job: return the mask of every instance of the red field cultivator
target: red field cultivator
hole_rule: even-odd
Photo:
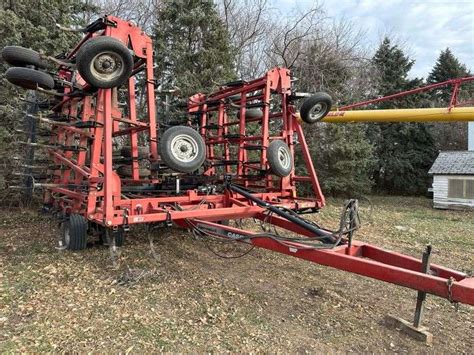
[[[413,258],[353,240],[353,236],[358,227],[358,201],[350,200],[344,208],[339,230],[333,231],[323,228],[301,215],[318,211],[325,202],[303,133],[302,122],[311,123],[324,119],[331,109],[331,98],[326,94],[304,95],[293,92],[290,71],[283,68],[274,68],[259,79],[227,83],[214,93],[194,95],[187,100],[187,110],[172,127],[159,125],[155,105],[156,84],[153,74],[152,40],[133,24],[114,17],[105,17],[82,29],[85,35],[78,45],[67,54],[53,58],[19,47],[5,47],[3,59],[13,66],[6,73],[7,80],[24,88],[36,90],[51,97],[35,117],[42,125],[50,127],[50,142],[26,142],[49,153],[48,180],[34,184],[45,189],[44,205],[62,219],[61,238],[64,249],[85,249],[89,232],[96,231],[114,247],[123,244],[125,232],[134,224],[178,225],[202,236],[211,236],[250,244],[329,266],[444,297],[451,301],[474,305],[474,280],[459,272]],[[249,218],[286,229],[287,235],[270,232],[268,227],[259,233],[227,225],[226,221]],[[309,184],[314,197],[298,197],[297,188],[301,184]],[[305,175],[295,174],[295,152],[302,157]],[[137,85],[143,83],[145,105],[139,106]],[[53,73],[46,72],[46,59],[60,68]],[[298,101],[302,101],[299,112],[295,109]]]

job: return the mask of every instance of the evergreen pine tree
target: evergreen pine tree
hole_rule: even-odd
[[[157,63],[157,76],[164,88],[178,87],[183,97],[202,91],[208,91],[233,78],[233,52],[228,34],[219,16],[214,3],[210,0],[165,0],[159,11],[154,32],[155,55]]]
[[[448,124],[442,123],[436,123],[432,125],[430,129],[435,139],[438,150],[462,150],[467,148],[467,122],[452,122]],[[429,75],[427,79],[428,83],[438,83],[461,77],[466,77],[472,75],[467,69],[465,65],[460,62],[453,54],[449,48],[441,52],[436,63]],[[443,87],[430,91],[433,106],[440,107],[447,107],[450,102],[453,86],[448,87]],[[458,95],[458,101],[473,100],[474,86],[472,83],[465,83],[460,88]]]
[[[306,139],[318,174],[320,183],[325,194],[334,195],[343,195],[347,197],[356,197],[369,192],[373,184],[370,178],[373,160],[373,147],[365,136],[363,125],[318,123],[318,124],[304,126]],[[301,56],[296,63],[292,74],[299,78],[296,90],[306,92],[327,91],[338,103],[352,101],[356,97],[360,98],[368,93],[361,88],[370,86],[363,83],[358,83],[350,80],[362,72],[354,68],[354,63],[349,61],[333,52],[326,53],[320,42],[316,39]],[[298,173],[305,174],[302,156],[296,155]]]
[[[465,77],[471,75],[464,64],[461,63],[453,54],[449,48],[445,48],[447,49],[441,52],[436,63],[429,75],[427,79],[427,83],[440,83],[451,79]],[[449,88],[442,88],[433,91],[433,99],[435,99],[437,104],[441,104],[445,105],[449,104],[452,88],[448,87]]]
[[[356,197],[370,192],[372,186],[372,182],[369,177],[373,162],[373,147],[366,139],[363,126],[356,124],[338,124],[318,123],[305,135],[310,147],[320,183],[325,194],[330,195],[340,195],[348,197]],[[297,162],[297,167],[302,159],[300,156]]]
[[[435,158],[437,152],[433,138],[426,126],[422,124],[396,123],[368,125],[367,134],[368,138],[375,147],[376,161],[373,177],[377,188],[390,193],[413,194],[423,193],[428,185],[428,177],[427,172]],[[385,37],[373,58],[373,62],[379,73],[378,95],[385,96],[398,92],[411,89],[421,84],[423,80],[419,79],[408,80],[408,74],[414,63],[397,45],[392,45],[389,39]],[[413,95],[377,104],[377,108],[409,108],[426,106],[426,95]]]

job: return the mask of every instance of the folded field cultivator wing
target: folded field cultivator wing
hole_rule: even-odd
[[[52,60],[33,51],[17,47],[6,47],[3,58],[12,66],[5,75],[12,83],[50,97],[35,115],[39,128],[46,127],[51,134],[48,141],[33,143],[49,155],[48,178],[35,184],[45,189],[44,206],[61,217],[61,238],[64,249],[85,249],[88,233],[97,232],[114,246],[123,244],[125,232],[134,224],[178,225],[202,236],[211,236],[254,245],[314,262],[444,297],[452,301],[474,305],[474,280],[464,274],[393,252],[353,240],[353,236],[358,227],[357,201],[350,200],[344,208],[339,230],[332,231],[319,226],[301,215],[317,211],[326,204],[303,132],[303,125],[323,120],[330,121],[341,114],[331,110],[331,99],[327,94],[299,95],[293,91],[290,71],[281,67],[270,70],[263,77],[250,81],[237,81],[225,84],[216,92],[209,94],[198,93],[189,98],[182,121],[187,123],[161,130],[156,116],[152,41],[141,29],[116,17],[105,17],[84,29],[84,38],[68,53]],[[285,236],[265,230],[259,233],[226,225],[225,221],[252,218],[289,231]],[[300,183],[309,186],[309,197],[297,196]],[[302,156],[301,175],[295,172],[295,152]],[[47,60],[57,67],[53,77],[45,71]],[[145,106],[137,97],[137,82],[144,90]],[[295,109],[298,100],[302,101],[299,112]],[[460,109],[452,108],[451,115]]]

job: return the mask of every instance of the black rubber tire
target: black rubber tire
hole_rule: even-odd
[[[328,114],[331,108],[332,103],[332,99],[328,94],[323,92],[319,92],[312,96],[305,99],[300,109],[300,115],[302,120],[307,123],[312,124],[321,120]],[[318,109],[316,116],[314,113],[314,109]],[[319,108],[317,107],[319,104]]]
[[[11,83],[26,89],[36,90],[38,87],[49,90],[53,89],[55,84],[53,78],[48,74],[44,72],[38,71],[34,69],[21,67],[12,67],[7,70],[5,74],[6,79]]]
[[[119,228],[115,233],[115,245],[118,247],[123,247],[123,246],[125,243],[125,233],[123,229],[124,228]]]
[[[132,167],[129,165],[122,165],[117,168],[116,171],[119,176],[126,177],[132,177]],[[148,169],[143,168],[139,168],[139,176],[142,177],[147,177],[151,175],[151,171]]]
[[[204,140],[198,132],[190,127],[182,126],[176,126],[170,128],[164,132],[160,140],[159,147],[159,153],[164,163],[171,169],[178,172],[187,173],[192,173],[201,167],[205,160],[206,156],[206,148]],[[181,161],[173,154],[171,144],[174,138],[180,135],[187,136],[196,143],[196,153],[193,160],[186,162]]]
[[[246,109],[245,116],[247,118],[252,118],[250,119],[257,118],[262,118],[263,116],[263,112],[261,109],[257,108],[248,108],[250,109]],[[237,112],[237,118],[240,118],[240,112]]]
[[[7,46],[2,49],[1,56],[5,62],[12,66],[18,67],[33,66],[38,68],[45,69],[46,67],[46,63],[42,61],[39,53],[31,49],[26,48],[18,46]]]
[[[293,158],[291,154],[290,150],[288,146],[284,141],[277,140],[270,143],[267,150],[267,160],[270,167],[271,172],[276,175],[280,177],[286,177],[291,173],[293,165]],[[288,160],[285,162],[281,160],[282,156],[281,151],[284,150],[283,155]]]
[[[122,247],[125,243],[125,232],[122,227],[121,229],[120,226],[115,232],[115,245],[118,247]],[[107,234],[107,229],[103,227],[101,229],[99,239],[100,237],[100,242],[104,245],[108,245]],[[113,230],[112,233],[114,233]]]
[[[86,219],[82,215],[76,214],[71,214],[61,225],[61,237],[63,245],[68,250],[82,250],[86,248],[87,244],[87,234],[88,224]],[[69,238],[65,235],[68,233],[69,234]]]
[[[149,156],[150,152],[148,147],[139,146],[138,149],[138,158],[141,159],[147,159]],[[121,148],[120,153],[123,157],[132,157],[132,150],[130,146],[125,146]]]
[[[99,36],[91,39],[85,42],[80,48],[77,54],[76,59],[77,70],[85,81],[93,87],[100,88],[111,88],[121,86],[130,76],[133,69],[133,57],[129,50],[120,40],[106,36]],[[121,59],[122,70],[120,74],[115,77],[109,79],[98,77],[91,69],[91,63],[100,53],[112,53],[116,56]]]

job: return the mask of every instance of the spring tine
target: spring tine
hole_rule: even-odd
[[[14,143],[19,144],[26,145],[36,147],[50,149],[57,149],[58,147],[58,146],[46,144],[39,143],[25,142],[19,141],[21,142],[16,142]]]
[[[30,169],[50,169],[46,166],[42,165],[35,165],[21,164],[20,167]]]
[[[72,67],[75,65],[72,63],[67,61],[61,60],[51,56],[45,55],[41,55],[41,58],[52,62],[58,65],[68,67]],[[60,79],[57,81],[60,82],[72,87],[73,85],[73,84],[67,81]]]
[[[35,132],[29,132],[19,129],[14,129],[15,132],[25,134],[29,136],[33,134],[35,134],[39,136],[47,137],[53,135],[53,132],[49,130],[43,129],[41,129]]]
[[[56,23],[55,26],[59,29],[66,32],[79,33],[83,33],[85,32],[87,28],[79,28],[67,27],[62,25],[58,23]]]
[[[39,92],[50,95],[55,96],[65,96],[65,94],[59,93],[57,91],[53,90],[47,90],[40,87],[38,87],[35,89]]]
[[[45,118],[40,118],[40,121],[46,123],[58,126],[71,126],[71,124],[67,122],[56,121]]]

